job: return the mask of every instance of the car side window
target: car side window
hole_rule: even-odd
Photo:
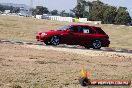
[[[73,32],[78,32],[77,26],[74,26],[70,28],[70,31]]]
[[[83,27],[81,26],[77,26],[77,28],[78,32],[83,33]]]
[[[90,33],[89,29],[85,29],[84,27],[83,32],[84,33],[88,33],[89,34]]]
[[[83,29],[83,33],[92,34],[94,34],[95,33],[92,28],[88,27],[89,26],[84,26]]]
[[[71,32],[83,33],[83,27],[81,26],[75,26],[70,28]]]

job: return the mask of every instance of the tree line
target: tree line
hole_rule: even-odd
[[[69,13],[64,10],[63,10],[59,12],[59,11],[55,9],[51,11],[49,11],[47,7],[40,6],[36,6],[36,8],[32,9],[32,14],[35,15],[39,15],[48,14],[61,16],[66,17],[72,16],[70,17],[74,17],[76,16],[72,13]]]
[[[88,18],[88,20],[93,21],[102,21],[102,23],[107,24],[118,24],[125,25],[123,24],[127,25],[125,24],[130,23],[132,22],[132,20],[128,11],[126,7],[119,7],[113,6],[106,4],[105,4],[99,0],[90,2],[89,1],[87,2],[84,0],[80,0],[80,4],[79,2],[76,7],[74,9],[70,10],[72,12],[70,13],[66,13],[65,10],[62,10],[59,14],[59,11],[55,10],[49,11],[48,8],[42,6],[38,6],[34,9],[33,10],[33,14],[39,14],[41,15],[45,13],[47,14],[48,13],[54,15],[66,16],[70,16],[78,18],[80,17],[83,18]]]
[[[98,0],[97,1],[89,2],[84,1],[86,0],[81,0],[81,1],[73,10],[74,14],[75,12],[76,17],[83,17],[87,18],[91,21],[102,21],[102,23],[107,24],[123,24],[121,25],[125,24],[126,26],[126,24],[131,22],[131,18],[129,13],[126,7],[119,7],[111,6],[107,4],[105,4],[102,2]],[[86,11],[86,6],[89,6],[89,11]]]
[[[3,5],[0,4],[0,11],[3,12],[6,10],[10,10],[11,13],[16,13],[20,12],[20,8],[18,7],[9,6]]]
[[[102,23],[107,24],[118,24],[125,25],[123,24],[127,25],[125,24],[130,23],[132,22],[132,20],[128,11],[126,7],[119,7],[113,6],[106,4],[105,4],[99,0],[90,2],[89,1],[87,2],[84,0],[80,0],[80,4],[79,2],[76,7],[71,10],[70,9],[70,13],[68,13],[64,10],[63,9],[60,13],[59,11],[55,9],[56,10],[49,11],[47,7],[40,6],[36,6],[36,8],[33,8],[29,10],[32,11],[32,15],[38,15],[49,14],[63,16],[67,17],[69,16],[79,18],[79,17],[84,18],[88,18],[88,20],[93,21],[102,21]],[[0,11],[9,10],[13,13],[13,12],[16,13],[20,12],[20,8],[19,7],[15,7],[9,6],[0,5]]]

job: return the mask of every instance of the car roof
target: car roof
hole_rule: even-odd
[[[87,24],[82,24],[78,23],[80,24],[71,24],[69,25],[78,26],[90,26]]]
[[[88,25],[89,24],[83,24],[80,23],[76,24],[69,24],[69,26],[88,26],[92,28],[101,28],[101,27]]]

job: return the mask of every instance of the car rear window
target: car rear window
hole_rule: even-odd
[[[97,27],[95,27],[95,30],[100,34],[105,34],[106,36],[106,34],[101,28]]]

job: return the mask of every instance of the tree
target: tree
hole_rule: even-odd
[[[78,5],[72,10],[75,14],[75,15],[77,18],[82,17],[84,17],[85,10],[84,3],[78,3]]]
[[[89,10],[91,9],[92,5],[92,3],[88,1],[87,3],[85,0],[80,0],[77,5],[72,11],[74,14],[75,12],[76,17],[79,18],[80,17],[89,18]]]
[[[131,22],[131,18],[129,12],[128,13],[127,8],[123,7],[119,7],[117,10],[117,7],[113,6],[112,6],[105,4],[99,0],[91,2],[87,2],[83,0],[80,0],[80,1],[77,5],[73,10],[74,14],[75,12],[76,17],[85,17],[86,19],[86,16],[89,20],[94,21],[102,21],[102,23],[111,24],[115,23],[116,24],[126,24]],[[89,6],[89,11],[86,11],[86,6]]]
[[[51,14],[54,15],[58,15],[58,10],[55,10],[51,11]]]
[[[19,13],[20,12],[20,8],[18,7],[12,7],[11,9],[11,13]]]
[[[93,21],[98,21],[96,20],[101,21],[103,20],[103,14],[106,9],[105,5],[103,5],[105,4],[99,1],[93,1],[92,4],[91,10],[89,12],[89,19]]]
[[[32,10],[31,8],[32,14],[33,16],[37,15],[37,10],[32,8]]]
[[[107,24],[111,24],[114,23],[116,14],[117,14],[117,8],[113,6],[106,6],[106,9],[103,14],[103,18],[102,22]]]
[[[11,13],[19,13],[20,12],[20,8],[18,7],[8,6],[4,5],[0,5],[0,11],[4,12],[6,10],[10,10]]]
[[[121,25],[125,24],[126,26],[126,24],[131,22],[131,18],[129,12],[128,12],[126,7],[119,7],[117,11],[117,14],[115,18],[115,24],[123,24]]]
[[[36,14],[39,15],[47,14],[49,12],[48,8],[41,6],[36,6]]]
[[[0,5],[0,11],[4,12],[5,9],[3,5]]]
[[[63,10],[60,12],[60,16],[64,16],[65,10]]]

